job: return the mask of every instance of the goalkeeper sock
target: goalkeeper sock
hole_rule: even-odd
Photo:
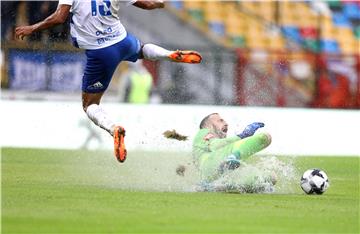
[[[88,106],[86,110],[87,116],[97,125],[108,132],[112,135],[113,135],[113,131],[116,125],[114,123],[108,116],[108,115],[99,105],[95,104],[92,104]]]
[[[173,52],[153,44],[145,44],[142,49],[143,54],[145,59],[152,60],[152,61],[159,60],[169,60],[169,55]]]

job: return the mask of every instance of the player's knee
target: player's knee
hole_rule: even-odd
[[[85,102],[83,100],[82,105],[83,109],[86,114],[88,107],[92,105],[92,104],[96,104],[97,103]]]
[[[271,144],[272,139],[270,134],[268,133],[261,133],[260,135],[262,143],[266,146],[264,147],[266,147]]]
[[[82,95],[82,101],[83,111],[84,109],[85,113],[90,105],[95,104],[99,105],[100,103],[101,97],[102,99],[103,92],[95,93],[91,93],[83,92]]]
[[[91,95],[83,95],[82,100],[82,106],[84,111],[86,112],[89,106],[93,104],[95,104],[99,105],[101,96]]]
[[[82,107],[85,113],[86,113],[87,109],[89,105],[87,103],[83,102],[82,103]]]

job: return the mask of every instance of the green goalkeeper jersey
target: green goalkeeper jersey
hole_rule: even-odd
[[[193,157],[195,165],[198,167],[202,181],[209,182],[216,180],[222,175],[221,165],[231,157],[236,157],[236,160],[245,160],[255,153],[265,148],[270,144],[271,140],[270,135],[263,133],[258,134],[242,139],[237,136],[222,138],[217,137],[217,135],[209,129],[200,129],[194,138],[193,145]]]
[[[200,129],[194,138],[193,143],[193,152],[194,162],[198,165],[199,165],[199,161],[202,156],[217,150],[224,150],[223,154],[231,154],[231,149],[228,148],[230,147],[225,147],[232,143],[241,139],[241,138],[237,136],[225,138],[221,139],[217,137],[215,133],[211,132],[210,129]]]

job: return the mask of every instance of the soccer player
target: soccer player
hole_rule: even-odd
[[[200,124],[200,130],[196,135],[193,142],[193,151],[194,161],[200,172],[202,182],[211,182],[215,180],[227,169],[233,170],[240,166],[240,160],[245,160],[255,153],[260,151],[270,145],[271,141],[271,136],[266,133],[261,133],[254,135],[259,128],[264,127],[264,124],[259,122],[255,122],[249,125],[238,135],[231,137],[227,137],[228,125],[224,119],[222,119],[218,113],[212,113],[203,119]]]
[[[118,12],[120,5],[120,0],[59,0],[58,9],[44,20],[32,25],[17,27],[15,30],[15,37],[21,39],[35,32],[50,28],[56,25],[64,23],[71,12],[72,14],[70,22],[71,28],[71,35],[74,46],[81,48],[86,50],[87,62],[83,77],[82,86],[82,102],[83,108],[89,118],[97,125],[104,129],[112,135],[114,139],[114,150],[116,158],[121,162],[125,161],[127,153],[124,142],[125,132],[124,128],[114,123],[105,111],[99,106],[101,98],[110,83],[113,74],[118,64],[122,61],[129,61],[134,62],[138,59],[159,60],[167,60],[175,62],[190,63],[200,63],[202,59],[201,55],[194,51],[170,51],[153,44],[148,44],[142,45],[138,39],[132,35],[126,32],[126,30],[119,20],[119,16]],[[127,2],[139,8],[150,10],[164,7],[164,2],[160,0],[132,0]]]

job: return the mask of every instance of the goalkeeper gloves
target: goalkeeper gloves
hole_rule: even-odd
[[[250,136],[254,135],[255,132],[260,128],[264,127],[264,123],[260,122],[255,122],[251,124],[250,124],[244,129],[242,133],[236,135],[238,136],[242,139],[246,138]]]

